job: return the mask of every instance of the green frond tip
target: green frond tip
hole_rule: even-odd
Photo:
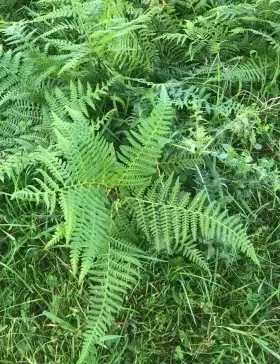
[[[172,150],[172,151],[165,153],[159,165],[162,170],[168,175],[172,174],[173,172],[178,175],[179,174],[191,168],[193,168],[197,165],[200,165],[204,163],[203,158],[202,156],[198,154],[194,154],[183,152],[177,152]]]
[[[118,153],[119,160],[124,164],[118,175],[117,185],[121,186],[128,186],[130,187],[141,186],[149,184],[151,176],[156,172],[156,167],[163,148],[170,133],[170,129],[173,118],[173,111],[170,100],[165,89],[163,87],[159,101],[154,108],[149,118],[141,121],[138,127],[138,131],[133,130],[129,133],[128,138],[129,145],[124,145],[120,147],[120,153]]]
[[[79,280],[80,284],[88,273],[94,262],[106,245],[109,237],[108,233],[110,221],[108,209],[108,200],[106,195],[106,191],[102,188],[92,186],[90,187],[84,187],[68,189],[60,194],[60,203],[64,214],[66,229],[66,237],[70,244],[70,253],[72,269],[74,274],[78,273],[79,262],[81,259],[81,266]]]
[[[161,178],[155,182],[151,188],[142,190],[136,197],[128,197],[126,201],[127,206],[133,213],[137,221],[138,225],[143,232],[150,243],[155,245],[156,250],[165,250],[170,253],[182,246],[187,247],[186,253],[192,261],[197,262],[201,267],[205,267],[195,245],[190,244],[190,234],[194,242],[200,237],[215,240],[225,244],[229,244],[235,249],[239,250],[248,256],[259,266],[259,262],[253,245],[250,241],[240,221],[239,216],[228,216],[227,211],[221,211],[221,208],[217,202],[206,203],[207,199],[205,192],[198,193],[192,200],[188,194],[180,193],[180,185],[178,180],[173,184],[173,176],[170,176],[166,182]]]
[[[90,272],[90,277],[91,309],[89,315],[89,320],[86,331],[84,334],[84,342],[81,354],[77,364],[82,364],[86,361],[94,346],[100,342],[106,333],[108,328],[112,325],[114,318],[122,307],[122,302],[126,292],[132,289],[135,285],[137,280],[140,264],[138,260],[135,256],[130,244],[128,244],[124,241],[119,241],[118,239],[112,238],[107,247],[107,248],[93,266]]]
[[[57,244],[65,237],[65,223],[61,223],[56,226],[56,229],[52,237],[47,244],[46,243],[45,249],[48,249]]]

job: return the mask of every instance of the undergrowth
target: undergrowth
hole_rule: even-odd
[[[275,363],[279,361],[279,222],[279,98],[280,16],[278,0],[241,1],[161,0],[62,0],[16,1],[0,1],[1,24],[0,75],[0,136],[1,224],[0,363],[140,363]]]

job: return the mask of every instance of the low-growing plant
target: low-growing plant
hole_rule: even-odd
[[[48,336],[46,345],[41,341],[37,351],[22,334],[23,343],[17,350],[14,342],[3,351],[4,360],[39,362],[44,361],[90,363],[139,361],[148,363],[163,360],[161,354],[136,356],[138,343],[129,344],[135,334],[120,330],[128,337],[125,345],[114,325],[124,309],[126,297],[132,297],[134,307],[143,293],[145,269],[162,271],[161,285],[166,293],[160,300],[171,307],[172,315],[164,335],[175,333],[169,357],[176,362],[192,359],[207,362],[225,362],[231,354],[242,362],[251,362],[256,345],[262,349],[257,362],[279,357],[272,338],[267,344],[265,336],[275,337],[274,324],[267,324],[265,335],[251,319],[271,305],[278,291],[273,281],[266,293],[255,292],[248,270],[262,276],[261,269],[278,274],[269,266],[274,260],[265,253],[278,232],[278,222],[271,219],[277,214],[279,181],[277,136],[279,57],[279,1],[272,0],[228,2],[185,1],[65,0],[42,0],[0,3],[2,11],[0,68],[1,158],[0,164],[3,255],[3,306],[21,306],[23,326],[6,324],[3,330],[22,331],[32,314],[30,329]],[[242,329],[232,325],[234,304],[223,313],[223,295],[234,298],[234,293],[244,290],[242,283],[246,289],[239,304],[247,306],[239,317],[255,325],[253,329],[246,324]],[[186,311],[195,325],[187,326],[188,334],[184,333],[174,315],[175,306],[180,314]],[[207,314],[211,316],[205,341],[198,339],[205,335],[204,327],[196,330],[198,320],[204,326]],[[18,282],[15,296],[11,297],[13,279],[8,279],[8,271]],[[154,301],[148,288],[143,304],[148,307]],[[21,304],[20,283],[30,291]],[[231,272],[236,275],[238,265],[245,279],[231,279]],[[149,327],[158,326],[148,315],[142,314]],[[58,348],[61,330],[67,333],[64,344]],[[217,276],[222,277],[222,268],[227,271],[226,279],[217,283]],[[9,307],[5,309],[5,323],[12,317]],[[116,347],[116,353],[103,352],[109,346]],[[205,317],[195,308],[200,300]],[[128,354],[126,344],[134,347],[134,355]],[[169,280],[175,273],[176,284],[171,288]],[[65,304],[60,303],[56,295],[66,298]],[[37,289],[37,280],[47,281]],[[150,342],[158,339],[152,330]],[[43,258],[31,258],[30,251]],[[28,265],[21,268],[16,259]],[[59,287],[57,295],[54,289],[55,283]],[[158,273],[149,278],[153,282]]]

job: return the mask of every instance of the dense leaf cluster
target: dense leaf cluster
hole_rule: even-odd
[[[72,274],[77,277],[80,285],[86,284],[90,293],[90,308],[84,334],[84,344],[78,360],[80,364],[93,359],[95,346],[103,342],[115,317],[122,307],[123,298],[135,285],[146,261],[159,255],[167,259],[178,255],[211,273],[208,264],[212,247],[233,262],[241,251],[259,265],[253,239],[249,238],[240,217],[240,200],[253,198],[257,188],[277,192],[278,170],[268,170],[258,159],[258,150],[267,148],[278,108],[280,42],[279,38],[280,2],[267,0],[240,2],[221,1],[91,0],[41,0],[0,3],[3,19],[1,23],[0,88],[1,207],[7,226],[25,211],[25,224],[29,225],[34,212],[38,212],[46,227],[45,236],[46,250],[59,245],[69,250]],[[23,228],[19,236],[29,233]],[[8,233],[13,234],[12,223]]]

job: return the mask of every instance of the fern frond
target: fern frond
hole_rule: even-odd
[[[81,117],[89,117],[89,110],[96,110],[96,102],[101,100],[105,96],[108,94],[109,87],[114,83],[114,79],[107,82],[108,83],[97,84],[94,90],[88,82],[85,86],[80,80],[76,81],[78,82],[70,81],[69,87],[69,91],[66,92],[58,87],[51,91],[46,91],[45,97],[47,103],[48,117],[52,116],[49,114],[56,114],[59,118],[64,119],[69,115],[72,120],[71,109],[75,112],[80,114]],[[49,112],[51,109],[51,113]]]
[[[57,140],[56,149],[40,150],[36,153],[37,163],[42,164],[47,171],[41,168],[37,168],[34,178],[34,184],[28,186],[24,189],[14,193],[13,197],[45,204],[51,215],[58,203],[63,213],[65,222],[64,227],[66,241],[70,247],[71,262],[74,274],[76,274],[81,259],[80,282],[84,279],[103,246],[108,240],[108,229],[110,218],[107,193],[110,188],[106,185],[112,181],[117,167],[114,151],[106,141],[95,133],[93,128],[87,123],[81,121],[70,124],[62,121],[54,114],[55,124],[55,133]]]
[[[128,135],[128,141],[130,145],[122,145],[118,154],[119,159],[123,164],[123,168],[120,170],[117,183],[120,186],[126,186],[133,187],[148,184],[151,177],[155,172],[162,150],[170,133],[170,127],[173,117],[173,111],[170,100],[165,89],[162,88],[160,100],[153,110],[151,116],[146,120],[142,120],[138,128],[138,132],[132,130]]]
[[[173,174],[171,173],[179,174],[182,172],[186,171],[187,169],[195,167],[196,165],[200,165],[203,164],[203,159],[201,155],[197,154],[193,154],[182,152],[178,152],[170,151],[170,153],[165,153],[159,165],[162,170],[168,175]]]
[[[68,163],[68,167],[72,183],[97,184],[105,185],[106,186],[110,184],[117,169],[117,165],[114,148],[95,132],[93,127],[92,127],[85,122],[74,122],[71,124],[63,122],[54,114],[55,124],[55,132],[57,140],[57,149],[62,152]]]
[[[260,81],[264,81],[266,78],[266,70],[265,66],[259,58],[259,64],[253,59],[243,63],[241,62],[236,64],[232,66],[229,65],[222,69],[219,76],[211,77],[206,81],[210,83],[217,80],[224,81],[229,81],[230,83],[234,83],[238,82],[243,83],[251,83]]]
[[[155,40],[162,40],[175,41],[176,44],[179,45],[183,46],[186,41],[190,39],[190,37],[188,35],[179,33],[173,33],[169,34],[164,34],[156,38]]]
[[[187,236],[184,242],[185,243],[178,244],[173,247],[173,253],[180,255],[181,255],[187,258],[198,266],[202,268],[207,271],[209,271],[209,268],[202,253],[198,248],[196,243],[193,239],[192,235],[188,235],[190,236]]]
[[[278,54],[280,53],[280,43],[278,39],[274,39],[274,37],[269,34],[265,33],[265,32],[254,29],[248,29],[250,32],[261,37],[267,41]]]
[[[9,155],[4,155],[2,159],[0,159],[0,179],[3,183],[6,177],[9,179],[14,180],[18,177],[23,170],[29,166],[34,162],[33,157],[30,153],[21,150]]]
[[[165,182],[161,179],[155,182],[153,187],[144,191],[136,197],[130,197],[126,199],[130,209],[132,209],[140,227],[150,242],[156,246],[157,250],[165,249],[172,252],[172,246],[178,246],[185,243],[190,233],[195,242],[199,235],[204,238],[216,240],[240,250],[253,260],[255,263],[259,264],[253,245],[249,240],[238,216],[232,216],[228,217],[226,211],[222,211],[218,203],[215,202],[205,205],[207,197],[205,193],[201,192],[191,201],[187,193],[182,198],[180,196],[178,179],[172,188],[173,175]]]
[[[250,17],[254,18],[257,14],[257,6],[254,4],[239,3],[241,4],[231,4],[221,5],[211,10],[210,10],[209,14],[217,16],[216,17],[217,21],[224,22],[228,22],[229,24],[234,21],[240,21],[244,17]]]
[[[108,226],[110,219],[108,208],[108,200],[104,188],[92,186],[90,187],[83,187],[67,189],[60,194],[60,203],[65,219],[65,224],[66,240],[70,245],[71,250],[70,255],[72,268],[75,275],[78,271],[79,261],[81,258],[81,268],[79,278],[80,284],[84,280],[95,260],[100,254],[104,245],[106,245],[109,238],[108,231]]]
[[[91,308],[87,330],[84,335],[84,342],[81,354],[77,364],[83,364],[92,350],[92,347],[100,341],[105,334],[108,328],[112,325],[114,318],[121,308],[124,297],[129,289],[130,290],[135,286],[138,275],[138,269],[141,265],[128,244],[113,237],[101,257],[94,265],[90,272],[90,278]]]
[[[45,249],[48,249],[55,245],[57,245],[65,236],[65,224],[64,222],[56,226],[55,232],[54,232],[52,237],[47,244],[46,243]]]

